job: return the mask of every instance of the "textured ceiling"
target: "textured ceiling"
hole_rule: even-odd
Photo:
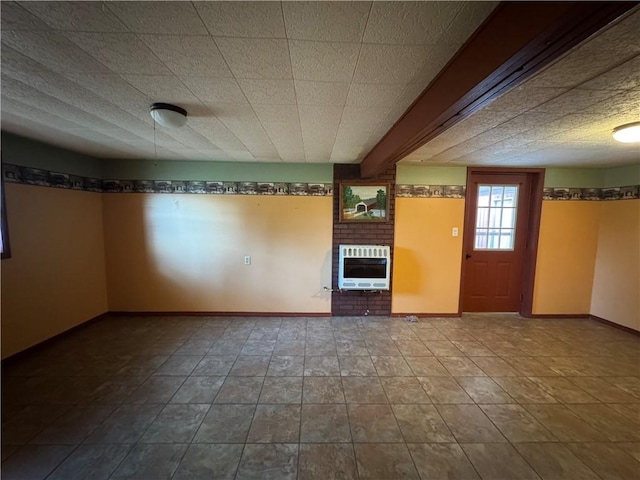
[[[637,144],[622,144],[614,141],[611,135],[613,128],[624,123],[640,121],[640,11],[637,7],[629,16],[577,46],[537,75],[498,98],[486,107],[460,122],[404,159],[402,163],[417,163],[438,165],[567,166],[598,166],[640,163],[640,149]]]
[[[287,162],[359,162],[386,132],[493,9],[497,2],[17,2],[1,1],[2,72],[2,129],[99,157],[150,158]],[[151,102],[175,103],[189,110],[188,126],[177,130],[155,129],[148,112]]]

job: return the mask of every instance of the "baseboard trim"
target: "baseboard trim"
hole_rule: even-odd
[[[586,319],[590,318],[590,314],[580,313],[581,314],[575,313],[577,314],[532,314],[526,317],[527,318],[550,319],[554,318],[561,319],[566,319],[575,318]]]
[[[203,311],[109,311],[108,315],[119,316],[189,316],[200,317],[204,316],[221,317],[332,317],[330,312],[323,313],[321,312],[223,312],[217,311],[213,312]]]
[[[61,332],[51,337],[33,345],[19,352],[13,354],[1,360],[1,363],[3,367],[15,361],[18,361],[25,356],[30,355],[44,348],[50,344],[84,328],[102,319],[108,315],[108,311],[99,315]]]
[[[594,315],[590,315],[589,318],[596,321],[610,326],[638,336],[640,336],[640,331],[633,329],[633,328],[618,324],[609,320]]]
[[[425,318],[459,318],[463,315],[460,313],[392,313],[391,316],[394,317],[400,317],[413,316]]]

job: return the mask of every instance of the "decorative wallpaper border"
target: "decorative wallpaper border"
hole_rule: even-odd
[[[21,166],[3,164],[2,177],[6,182],[103,193],[174,193],[199,194],[275,195],[314,196],[333,196],[333,183],[276,182],[224,181],[203,181],[197,180],[187,181],[165,180],[126,180],[108,179],[104,180]]]
[[[398,184],[396,186],[396,197],[413,198],[453,198],[464,199],[466,192],[466,187],[462,185],[426,185],[422,184],[418,185]]]
[[[569,201],[584,200],[588,201],[611,200],[619,200],[636,199],[640,198],[640,185],[633,185],[631,186],[596,188],[587,188],[547,187],[543,189],[543,200],[554,200]],[[415,198],[464,198],[466,193],[466,187],[458,185],[418,185],[398,184],[396,187],[396,197]]]
[[[277,182],[235,181],[209,181],[193,180],[187,181],[165,180],[125,180],[109,179],[103,180],[34,168],[7,164],[2,164],[2,178],[6,182],[103,193],[174,193],[199,194],[273,195],[318,196],[333,196],[333,183]],[[620,187],[590,188],[547,187],[543,189],[543,200],[577,201],[623,200],[640,198],[640,184]],[[405,198],[465,198],[466,187],[462,185],[426,185],[396,184],[396,197]]]
[[[610,200],[616,200],[639,199],[640,185],[634,185],[632,186],[597,188],[569,188],[561,187],[555,188],[547,187],[543,189],[543,200],[559,200],[566,201],[585,200],[589,201]]]

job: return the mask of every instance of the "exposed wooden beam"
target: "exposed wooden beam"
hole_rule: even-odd
[[[371,177],[388,168],[403,158],[486,104],[492,99],[517,85],[585,39],[635,7],[639,2],[502,2],[402,116],[361,162],[361,177],[366,178]]]

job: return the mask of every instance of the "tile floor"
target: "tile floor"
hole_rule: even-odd
[[[530,320],[510,315],[469,315],[459,319],[422,319],[416,324],[401,318],[299,318],[109,317],[85,327],[3,367],[2,386],[2,479],[120,479],[386,479],[640,479],[640,337],[585,319]]]

